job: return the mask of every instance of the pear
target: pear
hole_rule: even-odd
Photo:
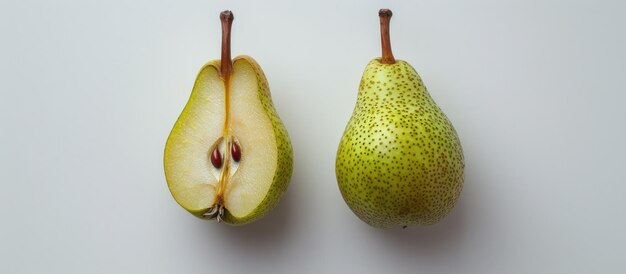
[[[361,79],[356,105],[340,142],[336,159],[336,176],[341,194],[350,208],[361,220],[374,227],[385,228],[413,225],[430,225],[438,222],[451,211],[460,195],[464,179],[464,158],[460,141],[452,124],[430,96],[420,77],[411,65],[404,61],[396,60],[392,54],[389,36],[389,24],[392,14],[391,10],[381,9],[379,13],[381,26],[382,56],[369,62]]]
[[[221,59],[208,62],[199,72],[189,99],[173,128],[166,143],[164,155],[164,167],[166,179],[171,193],[176,201],[185,209],[197,217],[208,219],[212,219],[234,225],[245,224],[261,218],[275,207],[288,185],[292,172],[293,153],[289,137],[273,105],[267,81],[262,70],[255,60],[248,56],[240,56],[231,60],[230,49],[230,33],[234,15],[229,11],[225,11],[220,14],[222,26],[222,46]]]

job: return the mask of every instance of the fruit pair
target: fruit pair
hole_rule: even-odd
[[[390,10],[382,9],[379,13],[381,24],[382,58],[373,59],[368,65],[361,80],[356,106],[339,145],[336,161],[336,172],[338,184],[344,199],[355,214],[365,222],[376,227],[388,227],[435,223],[449,213],[459,196],[463,185],[464,161],[460,142],[452,125],[430,96],[417,73],[408,63],[393,58],[389,36]],[[222,55],[220,60],[211,61],[202,68],[197,78],[190,98],[169,136],[165,149],[164,162],[166,177],[172,195],[181,206],[196,216],[236,225],[250,222],[262,217],[275,206],[286,189],[292,172],[293,153],[288,135],[272,104],[268,85],[262,70],[251,57],[243,56],[230,59],[230,33],[233,16],[229,10],[219,14],[222,22]]]

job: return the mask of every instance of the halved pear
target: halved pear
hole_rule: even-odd
[[[261,218],[275,206],[286,189],[292,173],[292,149],[289,137],[273,105],[265,75],[255,60],[248,56],[240,56],[230,60],[230,27],[233,17],[229,10],[221,13],[223,32],[222,59],[209,62],[200,70],[188,102],[174,126],[167,141],[164,156],[165,173],[169,188],[176,201],[184,208],[196,216],[209,219],[215,219],[231,224],[244,224]]]

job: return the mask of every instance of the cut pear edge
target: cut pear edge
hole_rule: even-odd
[[[186,210],[199,217],[215,206],[217,195],[215,191],[218,181],[211,173],[211,164],[208,155],[210,147],[223,133],[226,86],[219,73],[219,60],[209,61],[200,71],[190,97],[170,134],[165,148],[164,163],[167,182],[173,197]],[[272,185],[278,164],[276,138],[272,122],[261,100],[262,92],[261,86],[266,84],[266,80],[257,63],[251,57],[243,55],[233,59],[233,72],[230,77],[229,94],[230,100],[228,135],[236,137],[241,146],[242,154],[238,170],[228,178],[224,195],[224,205],[230,215],[236,219],[248,219],[263,202]]]
[[[164,153],[164,169],[169,188],[174,198],[182,207],[195,214],[199,214],[213,205],[217,180],[210,172],[211,165],[207,153],[208,148],[212,146],[215,140],[220,137],[224,119],[223,107],[205,107],[207,103],[217,106],[224,106],[224,86],[219,77],[219,73],[214,62],[208,62],[199,72],[189,99],[177,120],[168,138]]]
[[[230,131],[233,136],[237,136],[242,151],[240,165],[237,172],[233,174],[226,188],[225,207],[234,218],[243,218],[254,212],[263,201],[271,188],[278,165],[278,150],[273,125],[261,100],[261,88],[265,83],[265,77],[261,74],[257,63],[250,57],[245,55],[234,58],[233,65],[233,71],[230,78]]]

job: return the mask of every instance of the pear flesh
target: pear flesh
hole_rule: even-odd
[[[292,171],[292,149],[288,135],[273,106],[267,82],[261,68],[250,56],[241,56],[233,59],[232,71],[227,78],[220,74],[220,59],[206,64],[199,73],[189,100],[171,132],[165,148],[164,163],[166,177],[171,194],[182,207],[198,217],[211,219],[216,218],[230,224],[245,224],[260,218],[275,206],[287,187]]]
[[[462,190],[464,178],[464,159],[460,141],[454,128],[446,116],[434,102],[416,71],[406,62],[397,59],[394,64],[383,64],[380,59],[374,59],[367,66],[361,80],[356,106],[339,145],[336,161],[336,174],[339,187],[343,197],[353,212],[363,221],[375,227],[385,228],[412,225],[427,225],[437,223],[452,210]]]

